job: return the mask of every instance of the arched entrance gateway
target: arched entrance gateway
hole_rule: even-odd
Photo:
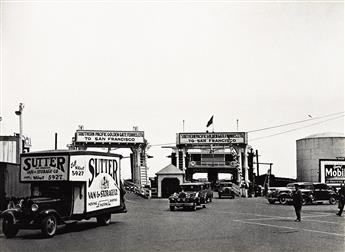
[[[75,149],[84,150],[88,148],[108,148],[110,151],[113,147],[115,149],[124,148],[131,149],[132,153],[130,156],[131,160],[131,173],[133,182],[140,185],[146,185],[149,183],[147,173],[146,156],[147,146],[147,141],[144,137],[144,131],[138,131],[136,126],[133,131],[119,131],[97,130],[87,130],[81,129],[76,131],[74,139],[73,139],[71,148]]]
[[[180,170],[185,172],[186,180],[192,180],[193,173],[207,173],[208,180],[214,185],[219,178],[218,174],[228,173],[234,183],[240,186],[245,184],[248,185],[250,180],[248,173],[248,147],[247,132],[217,132],[207,133],[200,132],[198,133],[177,133],[177,138],[176,147],[169,147],[173,149],[172,158],[172,164],[176,165]]]

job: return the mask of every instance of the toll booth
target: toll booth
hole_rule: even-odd
[[[148,143],[144,136],[144,131],[138,131],[135,126],[133,131],[124,131],[102,130],[88,130],[80,129],[76,131],[75,136],[72,141],[71,149],[86,150],[89,148],[108,148],[108,150],[115,149],[126,148],[131,150],[132,152],[130,156],[131,169],[131,173],[132,181],[137,184],[143,186],[149,184],[147,172],[148,169],[146,160],[147,154]]]
[[[214,185],[219,178],[220,173],[229,173],[233,182],[240,186],[248,185],[250,181],[248,165],[248,159],[249,149],[247,133],[245,132],[207,132],[185,133],[177,133],[176,147],[171,147],[173,150],[171,156],[172,164],[175,164],[180,170],[185,172],[186,180],[191,181],[194,173],[207,173],[208,180]]]

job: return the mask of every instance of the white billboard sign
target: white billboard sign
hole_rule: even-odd
[[[21,168],[20,177],[21,181],[60,181],[67,180],[68,168],[68,155],[42,155],[40,156],[25,156],[21,157]]]
[[[80,143],[110,144],[115,143],[144,143],[144,132],[142,131],[114,131],[94,130],[77,130],[76,133],[75,142]]]
[[[178,143],[176,144],[195,145],[217,145],[238,144],[247,143],[247,138],[245,133],[243,132],[234,132],[236,133],[230,132],[215,132],[213,133],[179,133],[178,139]]]
[[[115,207],[120,205],[120,157],[113,157],[90,155],[78,155],[76,156],[71,156],[70,163],[70,172],[69,176],[71,181],[86,181],[86,210],[87,212],[99,210],[111,207]]]
[[[338,184],[345,183],[345,160],[320,160],[320,182],[332,184]]]

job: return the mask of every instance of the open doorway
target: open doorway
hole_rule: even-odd
[[[161,183],[162,198],[167,198],[173,193],[178,191],[178,188],[180,183],[178,178],[164,178]]]

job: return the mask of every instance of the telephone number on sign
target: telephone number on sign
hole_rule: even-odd
[[[72,171],[72,176],[83,176],[84,172],[85,171]]]
[[[49,175],[48,178],[48,180],[62,180],[63,178],[63,176],[61,175]]]

